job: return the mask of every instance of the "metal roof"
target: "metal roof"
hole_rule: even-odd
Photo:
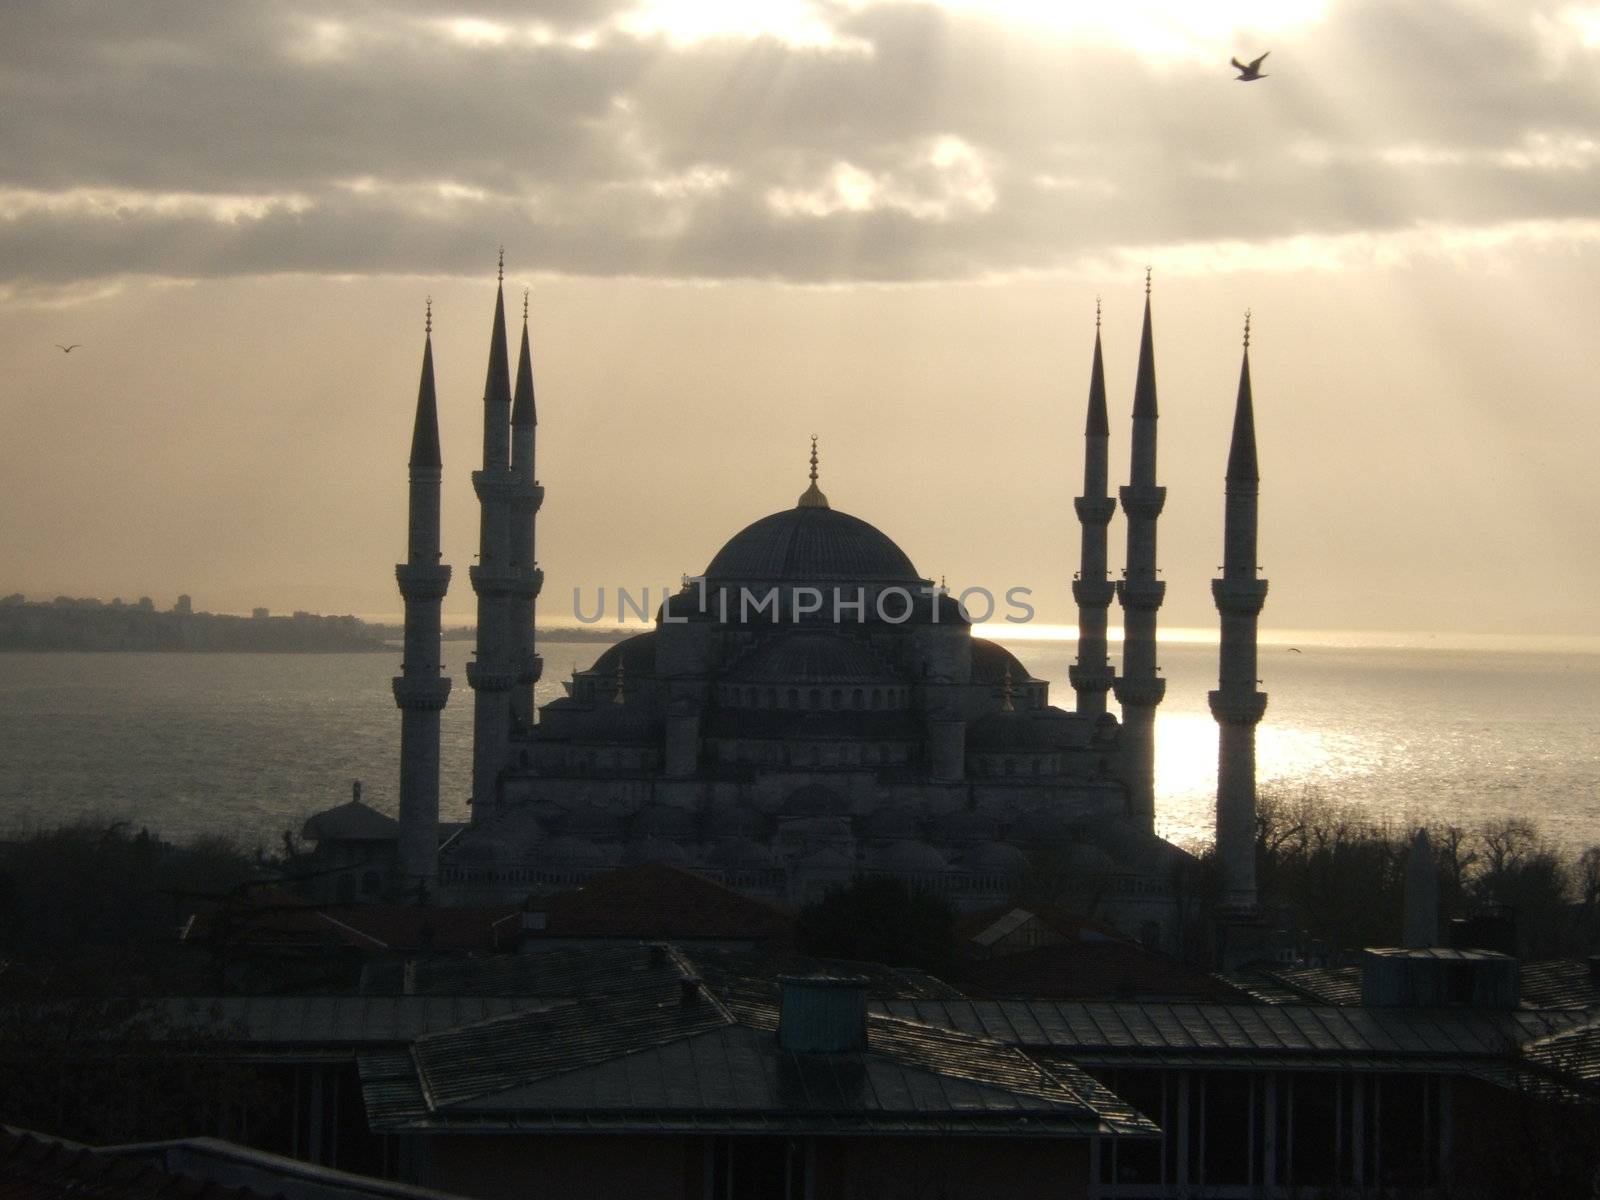
[[[693,980],[683,979],[668,987],[647,987],[541,1013],[525,1013],[418,1038],[409,1051],[363,1054],[359,1065],[372,1128],[606,1129],[797,1130],[1034,1134],[1155,1134],[1151,1123],[1074,1065],[1062,1062],[1047,1069],[1017,1049],[961,1032],[882,1015],[870,1017],[867,1050],[802,1054],[782,1048],[775,1037],[778,1008],[763,998],[718,999]]]
[[[1141,1054],[1364,1055],[1431,1055],[1490,1057],[1504,1055],[1509,1047],[1571,1027],[1585,1019],[1582,1012],[1548,1011],[1436,1010],[1297,1005],[1193,1004],[1104,1002],[910,1000],[874,1002],[874,1010],[984,1036],[1024,1048],[1065,1051],[1077,1058],[1090,1051],[1136,1056]]]
[[[201,1027],[237,1043],[328,1047],[406,1043],[425,1033],[546,1006],[549,1002],[537,997],[413,996],[311,996],[171,998],[151,1002],[173,1027],[181,1028]]]

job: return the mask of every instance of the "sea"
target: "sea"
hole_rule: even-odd
[[[355,779],[369,802],[393,812],[397,796],[399,717],[389,688],[399,654],[0,653],[0,835],[77,821],[126,822],[176,840],[222,834],[248,847],[275,847],[310,814],[348,799]],[[1328,801],[1397,825],[1442,820],[1473,827],[1509,816],[1531,819],[1548,837],[1573,851],[1600,843],[1600,654],[1593,649],[1322,645],[1263,645],[1259,670],[1270,701],[1258,735],[1258,772],[1263,790],[1291,796],[1311,788]],[[1160,648],[1168,689],[1157,719],[1157,832],[1193,846],[1209,838],[1214,802],[1217,733],[1205,698],[1217,675],[1215,644],[1171,642]],[[443,817],[465,820],[473,708],[464,669],[471,643],[447,640],[444,660],[456,686],[442,719]],[[1035,677],[1049,680],[1054,703],[1073,706],[1065,671],[1075,652],[1071,642],[1032,640],[1009,643]],[[546,665],[539,702],[561,695],[561,681],[593,661],[602,645],[549,641],[540,646]]]

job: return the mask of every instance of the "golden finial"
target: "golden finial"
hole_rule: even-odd
[[[1146,270],[1145,289],[1145,293],[1148,299],[1151,293],[1152,269],[1148,264]]]
[[[1014,690],[1012,676],[1008,665],[1004,670],[1002,684],[1002,703],[1000,711],[1009,713],[1016,711],[1013,702]]]
[[[425,317],[425,334],[431,336],[431,295],[426,298]]]
[[[1251,315],[1251,310],[1247,308],[1245,312],[1244,321],[1243,346],[1245,350],[1248,350],[1250,343]]]
[[[817,447],[818,439],[816,435],[811,435],[809,485],[798,501],[797,507],[810,507],[829,508],[828,501],[817,485],[818,475],[818,452]]]
[[[946,576],[941,572],[940,581],[940,591],[947,591]]]
[[[499,248],[498,271],[497,276],[498,282],[503,284],[504,272],[504,262],[505,254],[503,245]]]
[[[525,325],[529,315],[529,295],[530,289],[524,287],[523,298],[523,316]]]

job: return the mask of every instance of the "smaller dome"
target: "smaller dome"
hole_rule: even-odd
[[[656,630],[651,630],[627,638],[609,647],[599,655],[589,669],[590,673],[614,677],[620,664],[624,669],[625,680],[655,676]]]
[[[677,866],[687,865],[690,857],[682,846],[674,842],[658,838],[647,838],[629,844],[625,849],[624,860],[628,865],[641,865],[646,863],[659,862]]]
[[[553,839],[545,845],[541,858],[552,865],[575,866],[598,866],[607,864],[609,858],[602,849],[591,842],[580,838],[563,836]]]
[[[586,803],[568,811],[562,823],[562,830],[567,835],[592,839],[621,837],[622,832],[622,821],[606,808],[598,804]]]
[[[1059,842],[1065,840],[1069,834],[1069,823],[1058,813],[1049,809],[1035,809],[1020,816],[1010,829],[1010,839],[1014,841],[1031,842]]]
[[[934,817],[932,826],[936,839],[942,842],[960,843],[983,842],[992,840],[998,832],[999,822],[987,813],[966,807]]]
[[[773,866],[774,860],[771,850],[749,838],[739,837],[725,837],[718,840],[706,858],[710,865],[727,869],[753,869]]]
[[[1034,678],[1023,663],[1007,649],[998,643],[987,639],[975,637],[971,639],[972,669],[972,679],[973,683],[1002,684],[1008,671],[1014,685],[1033,682]]]
[[[1027,865],[1026,855],[1017,847],[1008,843],[990,842],[978,848],[965,856],[963,863],[969,870],[989,874],[1022,875]]]
[[[795,816],[848,815],[851,810],[850,801],[838,792],[818,784],[808,784],[787,795],[778,810],[785,816]]]
[[[637,814],[631,824],[631,834],[635,839],[648,838],[683,838],[695,836],[696,820],[693,813],[671,804],[658,803],[649,805]]]
[[[918,836],[918,825],[914,813],[902,807],[876,810],[866,816],[857,824],[860,836],[872,840],[915,840]]]
[[[893,871],[916,872],[932,872],[945,870],[948,864],[944,856],[932,846],[920,841],[899,841],[891,844],[873,855],[872,860],[873,867]]]
[[[853,872],[857,865],[854,859],[835,847],[824,846],[805,856],[795,864],[797,869],[809,871]]]
[[[1083,843],[1076,843],[1065,848],[1063,865],[1070,874],[1077,876],[1086,876],[1097,875],[1116,870],[1116,863],[1104,849],[1095,845]]]
[[[717,836],[752,838],[761,832],[765,824],[763,816],[754,810],[742,805],[729,805],[712,810],[708,818],[708,826],[711,833]]]

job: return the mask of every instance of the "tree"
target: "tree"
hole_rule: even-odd
[[[810,956],[862,960],[939,972],[947,968],[955,958],[954,911],[944,897],[888,876],[857,876],[849,885],[829,890],[822,898],[800,910],[796,933],[797,950]]]

